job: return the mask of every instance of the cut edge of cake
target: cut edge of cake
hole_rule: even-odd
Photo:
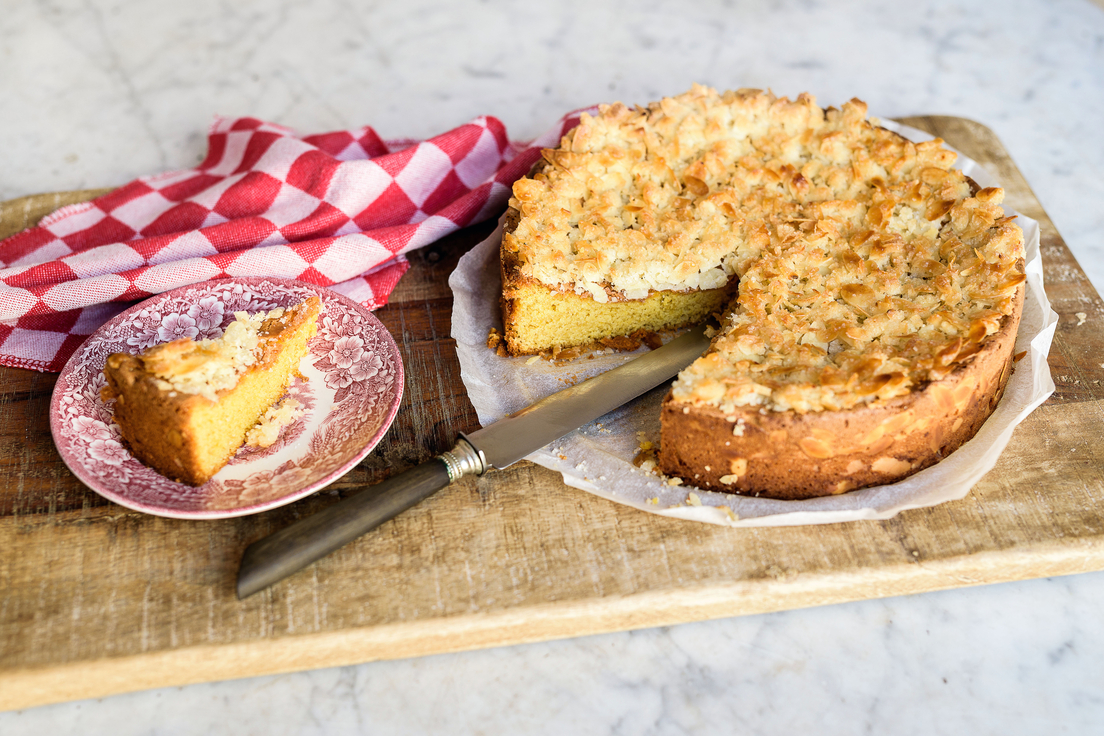
[[[698,324],[718,314],[734,295],[735,278],[719,288],[653,291],[641,299],[627,299],[612,288],[605,288],[606,301],[598,302],[591,295],[577,293],[573,282],[551,289],[534,278],[523,275],[518,254],[508,249],[506,236],[513,232],[521,218],[518,210],[510,206],[505,216],[504,235],[500,248],[500,261],[502,288],[503,344],[510,355],[531,355],[593,345],[607,338],[625,337],[643,332],[661,332]],[[549,163],[542,159],[533,166],[527,176],[532,178],[545,170]]]

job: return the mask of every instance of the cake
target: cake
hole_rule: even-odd
[[[152,347],[137,355],[118,353],[109,356],[103,369],[108,384],[103,390],[104,401],[114,400],[114,418],[127,445],[137,459],[168,478],[195,486],[203,485],[229,461],[250,434],[258,444],[271,443],[273,427],[294,413],[298,404],[292,400],[273,406],[286,392],[291,379],[299,373],[299,363],[308,350],[308,340],[316,334],[321,305],[318,297],[312,297],[297,305],[254,314],[239,311],[220,338],[197,341],[182,339]]]
[[[755,89],[724,93],[696,85],[689,92],[636,109],[611,104],[582,119],[513,189],[501,247],[505,345],[511,355],[551,351],[617,334],[691,324],[718,315],[710,350],[678,376],[661,409],[660,471],[700,488],[789,499],[816,497],[898,480],[940,460],[975,434],[997,403],[1007,380],[1024,296],[1023,232],[1003,213],[1001,188],[982,189],[952,166],[957,156],[938,140],[915,143],[868,120],[861,100],[824,110],[806,94],[792,100]]]

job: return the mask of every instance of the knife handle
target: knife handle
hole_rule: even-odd
[[[463,475],[471,473],[481,474],[485,469],[479,456],[465,440],[461,439],[453,450],[340,501],[269,536],[255,542],[246,549],[241,560],[237,583],[237,598],[243,599],[304,568],[429,497]]]

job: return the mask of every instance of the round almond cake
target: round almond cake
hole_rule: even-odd
[[[896,481],[934,463],[971,438],[995,407],[1010,374],[1025,282],[1023,233],[1001,209],[1003,189],[981,189],[952,166],[957,156],[938,140],[914,143],[868,120],[861,100],[824,110],[806,93],[793,100],[756,89],[724,93],[696,85],[687,93],[634,109],[616,103],[584,117],[513,189],[502,246],[504,339],[512,355],[553,351],[619,335],[683,326],[717,315],[710,351],[678,375],[661,411],[660,470],[699,488],[788,499],[810,498]]]

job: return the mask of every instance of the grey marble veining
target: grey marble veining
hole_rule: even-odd
[[[0,714],[0,732],[7,734],[261,734],[404,733],[645,734],[917,734],[1092,734],[1104,723],[1104,641],[1096,634],[1098,613],[1104,609],[1104,572],[1077,577],[1025,582],[489,650],[161,690]]]
[[[684,90],[695,81],[723,88],[757,85],[791,96],[807,89],[828,105],[858,96],[878,115],[949,114],[977,119],[997,132],[1099,291],[1104,289],[1104,9],[1087,0],[980,3],[919,0],[906,4],[871,0],[683,3],[570,0],[561,3],[302,0],[168,3],[28,0],[6,3],[0,13],[0,200],[46,191],[117,185],[134,177],[194,165],[205,153],[205,133],[213,115],[252,115],[311,133],[369,124],[386,137],[429,137],[484,113],[498,116],[515,139],[533,138],[568,110],[615,98],[633,104]],[[1104,572],[483,651],[154,691],[0,714],[1,734],[261,734],[400,733],[667,734],[700,733],[1088,734],[1104,732],[1104,643],[1098,632],[1104,607]]]
[[[114,185],[139,175],[194,165],[205,153],[205,131],[214,115],[252,115],[311,132],[370,124],[386,137],[426,137],[487,113],[503,119],[514,138],[537,136],[568,110],[615,98],[634,104],[686,89],[694,80],[723,88],[758,85],[789,95],[812,90],[823,103],[837,104],[857,95],[878,115],[951,114],[980,120],[997,131],[1099,289],[1104,280],[1100,233],[1104,227],[1104,192],[1104,147],[1098,143],[1098,122],[1104,115],[1104,22],[1101,9],[1087,0],[1003,2],[996,6],[929,0],[908,5],[855,0],[753,3],[572,0],[548,6],[527,2],[449,3],[427,0],[349,4],[337,2],[225,3],[201,0],[189,3],[23,2],[1,14],[0,130],[11,151],[0,179],[0,199],[51,190]]]

